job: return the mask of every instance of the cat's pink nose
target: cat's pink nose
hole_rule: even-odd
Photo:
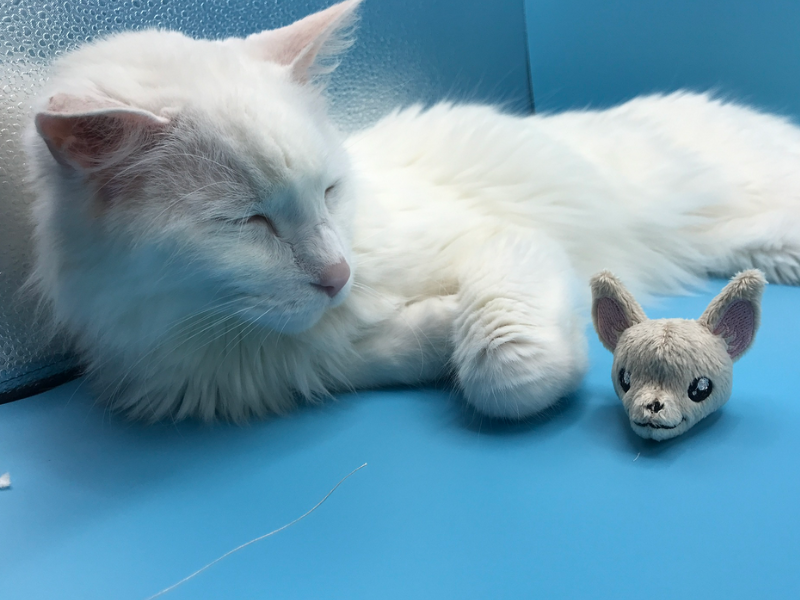
[[[314,285],[321,288],[332,298],[336,296],[347,283],[350,277],[351,272],[348,263],[343,259],[337,263],[324,268],[320,276],[319,283]]]

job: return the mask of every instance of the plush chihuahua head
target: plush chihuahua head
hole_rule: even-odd
[[[732,364],[751,346],[760,322],[760,300],[766,281],[759,270],[750,270],[738,274],[710,304],[699,320],[669,319],[649,320],[636,300],[610,272],[604,271],[595,276],[591,283],[593,298],[592,315],[595,328],[603,345],[614,353],[612,379],[617,393],[624,405],[634,431],[642,437],[663,440],[679,435],[724,404],[730,396],[732,384]]]

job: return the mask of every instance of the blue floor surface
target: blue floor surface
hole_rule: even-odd
[[[0,473],[10,470],[13,487],[0,493],[0,597],[4,599],[146,599],[235,546],[293,520],[317,503],[340,478],[365,461],[370,464],[346,481],[316,512],[297,524],[230,557],[161,598],[291,599],[524,598],[772,599],[800,597],[800,414],[798,362],[800,355],[800,290],[771,285],[765,294],[763,324],[754,348],[735,366],[734,395],[724,409],[676,440],[660,443],[642,441],[631,432],[610,382],[611,357],[591,334],[591,370],[579,394],[546,417],[529,424],[500,426],[471,415],[447,390],[388,390],[347,395],[323,406],[247,426],[182,424],[147,426],[125,422],[96,406],[81,380],[0,408]],[[664,300],[649,316],[697,317],[724,282],[714,281],[706,295]]]

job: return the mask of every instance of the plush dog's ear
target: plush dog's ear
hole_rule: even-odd
[[[595,329],[603,345],[612,352],[614,352],[621,334],[631,326],[647,320],[646,315],[638,303],[620,281],[610,271],[602,271],[593,277],[591,281],[591,287],[593,299],[592,306],[592,316]]]
[[[766,281],[760,270],[749,270],[737,274],[711,303],[697,322],[725,340],[728,353],[733,360],[737,359],[751,346],[760,323],[761,299]]]

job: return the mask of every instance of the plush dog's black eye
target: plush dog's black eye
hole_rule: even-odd
[[[624,392],[628,392],[631,386],[631,376],[630,372],[625,369],[621,369],[619,372],[619,381],[620,385]]]
[[[701,377],[693,380],[688,389],[688,395],[691,400],[695,402],[701,402],[711,395],[713,388],[711,380],[706,377]]]

